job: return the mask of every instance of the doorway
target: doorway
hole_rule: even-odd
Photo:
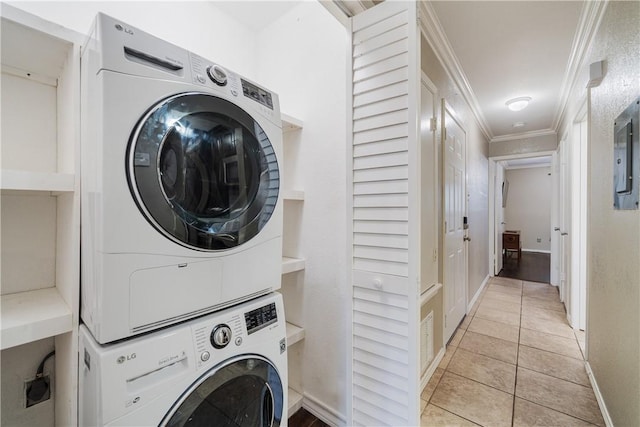
[[[535,282],[550,283],[552,249],[551,245],[552,235],[552,196],[550,190],[553,186],[552,167],[552,152],[544,152],[526,156],[507,156],[490,159],[490,170],[492,186],[490,193],[490,224],[492,240],[492,256],[490,260],[490,269],[494,276],[508,277]]]

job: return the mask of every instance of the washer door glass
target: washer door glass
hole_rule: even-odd
[[[203,93],[185,93],[165,99],[149,110],[133,132],[128,149],[127,172],[130,188],[139,208],[150,223],[167,237],[182,245],[199,250],[223,250],[243,244],[259,233],[269,220],[275,208],[279,189],[279,174],[277,161],[272,145],[260,125],[246,112],[237,106],[223,99]]]
[[[212,369],[199,379],[181,398],[166,416],[161,425],[171,427],[185,426],[218,427],[275,427],[280,426],[283,410],[283,387],[279,376],[274,366],[264,359],[256,357],[242,359],[225,365],[221,368],[217,367]]]

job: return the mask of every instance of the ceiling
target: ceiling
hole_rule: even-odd
[[[564,86],[572,83],[570,61],[583,7],[583,1],[432,1],[431,5],[446,39],[460,67],[460,72],[467,80],[487,133],[491,140],[516,138],[526,135],[555,132],[566,101],[562,96],[567,91]],[[505,104],[507,100],[525,96],[533,98],[528,107],[520,112],[510,111]],[[523,127],[513,127],[517,122],[525,123]]]
[[[571,84],[575,81],[576,65],[581,56],[584,15],[590,0],[550,1],[533,0],[499,1],[459,1],[448,0],[424,2],[439,41],[450,58],[449,64],[484,133],[490,141],[509,140],[557,132]],[[254,31],[259,31],[293,8],[301,1],[217,1],[214,5]],[[352,16],[376,5],[383,0],[320,0],[327,8],[327,3],[332,3],[346,16]],[[518,112],[510,111],[504,103],[510,98],[529,96],[532,100],[527,108]],[[524,123],[519,127],[513,127],[517,122]]]

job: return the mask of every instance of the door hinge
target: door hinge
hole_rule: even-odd
[[[444,320],[444,325],[446,329],[447,326],[447,316],[445,313]]]
[[[446,142],[447,136],[447,130],[445,126],[443,129],[443,138]]]
[[[437,118],[434,117],[430,119],[430,130],[432,131],[436,131],[437,129]]]

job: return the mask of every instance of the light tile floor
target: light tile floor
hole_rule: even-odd
[[[421,395],[423,411],[421,418],[421,426],[573,426],[605,425],[584,366],[583,352],[584,332],[574,332],[567,322],[564,307],[560,302],[556,288],[546,284],[494,277],[489,282],[478,301],[456,331],[441,362]]]

